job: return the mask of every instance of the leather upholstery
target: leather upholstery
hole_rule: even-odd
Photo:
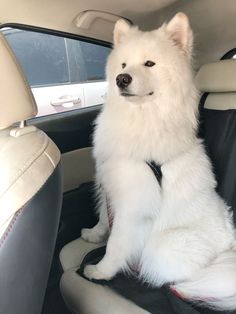
[[[54,170],[60,159],[60,152],[54,143],[49,139],[45,133],[35,128],[28,133],[18,137],[11,136],[11,130],[7,129],[0,132],[0,178],[1,176],[0,185],[0,238],[16,212],[32,198],[43,185]]]
[[[236,109],[236,92],[230,92],[226,93],[210,93],[207,97],[204,106],[205,109],[222,110]]]
[[[40,314],[42,309],[43,301],[53,254],[59,221],[62,196],[62,183],[60,171],[60,153],[57,147],[45,133],[32,126],[26,126],[21,121],[34,116],[37,112],[36,105],[29,86],[11,50],[2,35],[0,35],[0,66],[1,70],[0,83],[1,98],[0,103],[0,187],[0,313],[13,314]],[[19,127],[10,127],[15,122],[21,122]]]
[[[235,81],[236,73],[236,59],[229,59],[227,60],[223,60],[216,62],[203,65],[200,69],[196,76],[195,81],[198,89],[202,92],[229,92],[236,91],[236,79]]]
[[[1,71],[0,80],[0,113],[1,111],[0,120],[0,129],[6,128],[10,126],[14,123],[25,120],[34,116],[37,114],[37,107],[33,96],[31,90],[23,73],[15,57],[3,35],[0,32],[0,67]]]
[[[42,309],[51,264],[58,228],[62,196],[61,171],[60,164],[46,182],[40,189],[13,217],[8,227],[3,235],[0,239],[0,313],[9,314],[40,314]]]
[[[61,282],[61,290],[65,301],[72,313],[81,314],[148,314],[149,312],[139,307],[133,303],[106,287],[101,285],[95,284],[77,275],[74,269],[71,269],[64,273]]]
[[[80,238],[77,239],[64,246],[60,253],[60,259],[61,265],[64,271],[74,268],[81,264],[85,256],[91,251],[97,248],[105,245],[105,242],[99,243],[98,244],[94,243],[90,243]]]

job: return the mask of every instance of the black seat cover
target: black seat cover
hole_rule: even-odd
[[[218,185],[217,190],[229,206],[231,206],[234,213],[234,222],[236,227],[236,156],[236,110],[226,110],[222,111],[218,110],[212,110],[204,109],[204,117],[203,132],[207,151],[213,163],[213,169],[217,179]]]

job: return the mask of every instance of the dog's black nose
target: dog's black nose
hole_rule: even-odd
[[[125,73],[123,74],[119,74],[116,78],[116,83],[119,88],[122,89],[126,88],[132,81],[132,77],[129,74]]]

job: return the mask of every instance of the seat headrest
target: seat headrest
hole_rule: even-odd
[[[22,121],[35,116],[37,113],[37,107],[33,95],[25,77],[12,51],[4,37],[0,32],[0,67],[1,71],[0,80],[0,129],[4,129],[8,127],[17,122]]]
[[[236,59],[230,59],[228,60],[223,60],[216,62],[203,65],[200,69],[196,76],[195,81],[197,88],[202,92],[218,93],[219,92],[236,92]]]

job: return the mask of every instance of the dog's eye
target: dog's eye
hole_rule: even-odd
[[[149,60],[147,61],[146,61],[144,65],[148,67],[151,67],[155,65],[155,62]]]
[[[126,67],[126,63],[122,63],[122,68],[124,69]]]

